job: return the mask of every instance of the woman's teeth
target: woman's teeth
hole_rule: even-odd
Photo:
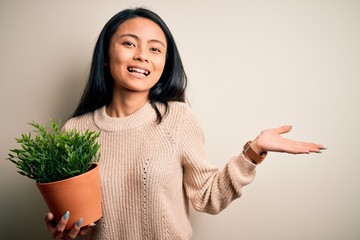
[[[129,72],[133,73],[142,74],[146,76],[148,76],[150,72],[146,70],[138,68],[133,67],[129,67],[128,70]]]

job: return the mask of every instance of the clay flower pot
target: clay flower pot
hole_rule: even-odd
[[[83,227],[100,219],[102,215],[101,206],[100,180],[99,173],[99,165],[95,163],[90,167],[88,171],[83,174],[70,178],[54,182],[46,183],[36,183],[36,184],[42,195],[50,211],[54,214],[57,223],[65,213],[66,211],[70,211],[70,216],[66,228],[67,230],[72,228],[77,223],[80,218],[83,218]]]

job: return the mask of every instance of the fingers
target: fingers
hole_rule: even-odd
[[[62,236],[64,231],[70,215],[70,213],[71,212],[67,211],[60,220],[53,232],[53,236],[55,239],[63,237]]]
[[[301,152],[299,153],[310,153],[312,152],[321,153],[321,150],[325,150],[324,146],[319,144],[303,142],[298,142],[299,147]]]
[[[290,132],[292,128],[293,127],[289,125],[285,125],[281,127],[274,129],[280,134],[282,134]]]
[[[326,150],[326,149],[323,145],[317,144],[312,144],[314,143],[310,144],[309,148],[309,152],[322,153],[322,151]]]
[[[50,213],[46,213],[44,216],[44,221],[47,222],[51,222],[54,218],[54,217],[53,213],[49,212]]]
[[[54,217],[53,213],[50,212],[46,214],[45,213],[44,220],[46,223],[48,230],[52,233],[54,232],[55,228],[53,224]]]
[[[54,214],[50,212],[50,213],[45,214],[44,219],[50,232],[52,233],[54,239],[66,239],[64,240],[72,239],[76,238],[79,235],[84,235],[93,227],[97,224],[93,223],[85,227],[81,227],[84,219],[80,218],[79,221],[69,230],[65,230],[66,225],[69,219],[70,213],[68,210],[62,217],[56,226],[54,224],[54,218],[55,220]]]
[[[73,227],[70,231],[66,233],[66,235],[64,239],[73,239],[80,235],[80,236],[84,236],[89,230],[96,226],[96,225],[97,224],[93,223],[84,227],[80,227],[82,226],[83,219],[81,217],[79,220]]]
[[[93,223],[89,225],[81,228],[79,234],[79,235],[83,236],[84,235],[91,229],[95,227],[96,225],[97,224]]]
[[[67,236],[69,239],[73,239],[77,236],[81,229],[81,227],[83,220],[81,217],[78,222],[74,225],[68,233]]]
[[[288,138],[286,142],[285,141],[282,147],[283,148],[283,152],[295,154],[308,154],[312,152],[321,153],[321,151],[326,149],[323,145],[311,143],[288,140]]]

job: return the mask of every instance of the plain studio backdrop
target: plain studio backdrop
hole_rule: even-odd
[[[360,1],[342,0],[322,1],[318,0],[276,1],[256,0],[188,1],[70,1],[0,0],[0,76],[1,80],[0,97],[1,110],[0,183],[0,239],[51,239],[42,219],[47,209],[33,181],[18,174],[13,164],[5,160],[10,149],[16,147],[15,138],[31,130],[27,123],[33,120],[46,124],[49,117],[65,122],[76,106],[85,84],[92,51],[97,37],[106,21],[120,10],[128,7],[145,6],[158,13],[169,26],[176,40],[189,80],[188,98],[205,132],[206,147],[210,161],[221,169],[231,157],[240,152],[244,143],[254,138],[263,129],[289,124],[295,128],[286,137],[325,144],[328,149],[324,153],[297,156],[275,153],[270,153],[266,161],[257,168],[257,175],[253,183],[243,189],[243,196],[234,202],[220,214],[215,216],[191,211],[195,240],[240,239],[256,240],[271,239],[283,240],[324,239],[360,239],[360,161],[358,152],[359,146],[360,124]]]

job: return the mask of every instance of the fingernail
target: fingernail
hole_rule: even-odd
[[[69,213],[70,214],[68,210],[64,215],[63,217],[66,221],[69,217]]]
[[[319,149],[321,150],[326,150],[328,148],[324,147],[322,148]]]
[[[77,225],[79,228],[82,224],[83,220],[83,218],[80,218],[78,222],[77,221]]]
[[[94,228],[96,225],[96,223],[95,223],[91,225],[90,224],[90,228]]]

